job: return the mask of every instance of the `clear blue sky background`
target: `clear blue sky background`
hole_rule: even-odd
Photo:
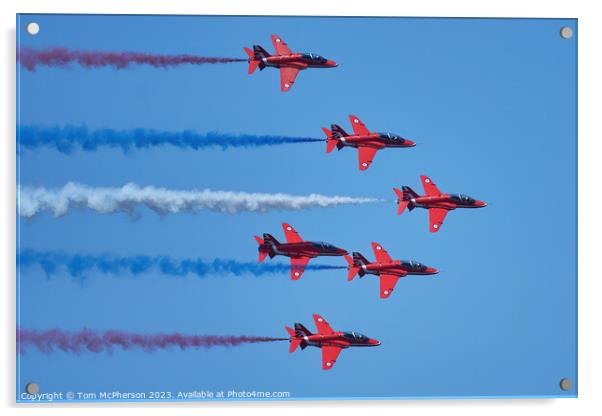
[[[121,69],[19,69],[19,123],[48,125],[85,124],[91,128],[144,128],[321,137],[320,127],[336,122],[349,129],[347,114],[357,114],[372,130],[397,132],[419,143],[415,148],[381,150],[368,172],[357,171],[357,152],[349,148],[327,155],[322,142],[251,149],[184,151],[166,147],[126,154],[114,149],[64,155],[52,150],[25,151],[20,157],[21,184],[55,187],[72,180],[94,186],[120,186],[128,182],[172,188],[334,194],[388,198],[390,203],[292,212],[228,215],[210,213],[172,215],[162,218],[142,208],[140,219],[81,211],[56,220],[48,213],[19,224],[21,247],[82,253],[149,254],[254,261],[258,255],[253,235],[267,231],[282,239],[281,221],[291,222],[305,239],[324,240],[373,258],[369,242],[380,241],[395,258],[416,259],[441,270],[439,276],[401,279],[391,299],[379,300],[376,277],[346,282],[346,271],[307,272],[299,282],[290,281],[286,274],[260,278],[228,276],[172,278],[152,273],[142,276],[91,274],[81,283],[62,273],[49,279],[39,268],[26,269],[20,274],[19,323],[23,328],[116,329],[143,332],[285,336],[284,326],[299,320],[314,330],[311,313],[322,313],[337,330],[357,330],[382,341],[381,347],[343,351],[333,371],[322,371],[319,349],[289,354],[287,342],[205,350],[71,354],[27,352],[18,363],[19,392],[28,381],[38,382],[44,391],[131,391],[212,389],[290,391],[294,398],[515,395],[572,395],[557,388],[561,377],[576,378],[576,39],[564,40],[558,34],[563,25],[576,29],[576,20],[536,20],[79,16],[19,16],[18,43],[34,47],[63,46],[76,49],[244,57],[243,47],[258,43],[271,52],[270,33],[280,34],[294,50],[319,53],[341,64],[337,69],[303,71],[290,94],[280,93],[278,71],[270,69],[248,76],[245,63],[159,69],[143,66]],[[451,212],[440,233],[429,234],[427,211],[417,210],[397,218],[391,188],[405,183],[420,191],[419,174],[429,174],[443,191],[466,193],[491,204],[483,210]],[[42,26],[38,37],[27,36],[23,27],[33,19]],[[317,264],[345,264],[342,258],[312,260]]]

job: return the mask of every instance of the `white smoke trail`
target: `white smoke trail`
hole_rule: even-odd
[[[74,209],[90,209],[103,214],[118,213],[132,213],[137,206],[144,206],[161,215],[182,212],[194,213],[204,210],[233,214],[241,212],[265,212],[273,210],[301,210],[317,207],[332,207],[340,205],[373,203],[382,201],[380,199],[364,197],[328,196],[317,194],[298,196],[281,193],[272,194],[205,190],[173,190],[151,186],[141,187],[133,183],[129,183],[122,187],[92,187],[70,182],[61,188],[51,189],[40,187],[19,187],[18,210],[20,216],[30,218],[46,210],[51,211],[55,217],[62,217]]]

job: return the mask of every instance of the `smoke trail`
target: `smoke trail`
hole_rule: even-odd
[[[18,328],[16,333],[17,339],[17,352],[24,353],[30,347],[35,347],[39,352],[50,353],[56,351],[60,351],[78,354],[84,352],[92,352],[97,353],[106,352],[110,353],[115,349],[120,349],[126,351],[139,349],[148,352],[170,349],[176,347],[181,350],[207,348],[218,346],[229,347],[252,343],[261,343],[285,340],[289,338],[280,338],[247,336],[184,335],[176,333],[140,334],[114,330],[100,331],[85,329],[78,331],[67,331],[58,329],[44,330],[45,331]]]
[[[189,275],[195,275],[200,278],[212,275],[234,274],[238,276],[247,274],[259,277],[271,274],[287,274],[290,268],[290,264],[278,263],[272,263],[240,262],[235,260],[219,259],[208,261],[197,258],[181,259],[174,259],[168,256],[146,256],[76,255],[53,251],[39,251],[28,249],[23,249],[18,252],[19,267],[32,267],[37,265],[43,269],[46,274],[50,276],[62,270],[66,271],[71,277],[82,278],[86,273],[95,271],[107,274],[120,274],[127,272],[135,276],[155,270],[168,276],[181,277]],[[304,270],[328,270],[345,269],[345,266],[323,265],[308,264]]]
[[[298,137],[255,135],[236,135],[213,132],[203,134],[190,130],[175,132],[169,132],[146,129],[116,130],[107,128],[94,130],[90,130],[85,126],[44,127],[25,125],[18,128],[18,142],[19,148],[32,149],[43,147],[50,148],[69,155],[74,149],[80,149],[86,151],[94,151],[101,147],[119,148],[125,151],[133,149],[148,149],[153,147],[169,145],[184,149],[220,148],[225,149],[232,147],[253,147],[312,142],[323,142],[323,139],[303,137]]]
[[[205,190],[182,191],[150,186],[143,187],[130,183],[120,188],[110,187],[90,187],[70,182],[58,189],[49,189],[42,187],[19,187],[18,210],[20,216],[30,218],[46,210],[52,211],[55,217],[65,216],[71,209],[89,209],[104,214],[121,212],[131,214],[137,206],[144,206],[161,215],[180,212],[195,213],[204,210],[223,213],[258,212],[262,213],[274,210],[303,210],[315,207],[332,207],[341,205],[374,203],[382,201],[374,198],[339,196],[328,196],[317,194],[298,196],[281,193],[272,194]]]
[[[35,49],[28,47],[17,48],[17,61],[28,70],[33,72],[38,66],[57,67],[67,67],[74,63],[86,68],[112,67],[118,69],[124,69],[133,64],[148,65],[159,68],[166,68],[183,65],[219,64],[237,62],[246,62],[248,59],[234,58],[208,57],[184,54],[178,55],[167,55],[133,52],[111,52],[71,50],[61,47],[42,49]]]

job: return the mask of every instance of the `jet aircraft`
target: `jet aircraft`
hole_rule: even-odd
[[[253,45],[253,50],[244,47],[244,49],[248,56],[249,67],[247,73],[252,74],[258,67],[261,71],[266,67],[274,67],[280,69],[281,92],[288,92],[292,87],[299,72],[308,68],[331,68],[337,66],[336,62],[327,59],[319,55],[312,53],[293,53],[283,39],[277,35],[271,36],[275,51],[275,55],[270,55],[265,49],[258,45]]]
[[[487,205],[485,202],[477,200],[463,194],[449,194],[441,192],[429,177],[422,175],[420,177],[424,189],[425,195],[420,196],[408,186],[403,186],[401,190],[394,188],[397,198],[398,208],[397,212],[400,216],[407,207],[410,211],[417,207],[424,208],[429,210],[430,232],[438,232],[448,212],[457,208],[481,208]]]
[[[337,124],[332,124],[330,130],[326,128],[321,128],[327,137],[326,142],[326,152],[330,153],[336,146],[339,151],[344,147],[353,147],[358,149],[359,163],[359,169],[363,171],[368,169],[372,162],[378,150],[386,148],[397,148],[414,147],[416,143],[397,134],[391,133],[387,133],[371,132],[357,116],[353,115],[348,115],[353,129],[353,134],[349,134]]]
[[[380,298],[388,298],[394,289],[400,277],[404,277],[408,275],[428,275],[437,274],[438,270],[434,268],[426,266],[416,261],[397,260],[393,260],[386,250],[379,243],[373,242],[372,247],[376,258],[376,262],[369,262],[360,252],[353,252],[351,257],[344,255],[349,265],[348,270],[348,280],[351,281],[358,273],[361,279],[366,274],[378,275],[380,279]]]
[[[287,326],[285,327],[290,336],[290,345],[289,352],[293,352],[299,347],[303,350],[308,346],[321,348],[322,352],[322,368],[327,371],[333,367],[342,349],[353,347],[368,347],[379,346],[380,342],[357,332],[348,332],[334,331],[326,320],[319,315],[315,314],[313,316],[317,331],[315,334],[309,331],[306,327],[299,323],[294,323],[294,329]]]
[[[262,238],[254,236],[258,244],[259,258],[260,263],[269,255],[270,258],[279,255],[290,257],[291,261],[291,266],[290,275],[292,280],[298,280],[303,273],[305,267],[311,258],[322,256],[342,256],[348,254],[346,250],[336,247],[330,243],[322,242],[304,241],[290,224],[283,222],[282,227],[285,233],[286,243],[281,243],[270,234],[264,233]]]

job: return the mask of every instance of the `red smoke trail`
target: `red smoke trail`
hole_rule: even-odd
[[[59,47],[39,50],[27,47],[17,49],[17,61],[27,69],[33,71],[39,65],[51,67],[65,67],[74,62],[85,68],[94,68],[110,66],[120,69],[126,68],[131,64],[144,64],[164,68],[181,65],[195,65],[237,62],[246,62],[248,59],[211,57],[207,57],[192,55],[160,55],[147,53],[125,52],[77,51]]]
[[[138,349],[149,352],[177,347],[182,350],[190,349],[209,348],[216,346],[223,346],[227,347],[238,346],[242,344],[270,342],[289,339],[287,338],[280,338],[249,336],[219,336],[197,335],[184,335],[177,333],[141,334],[112,330],[101,332],[88,329],[77,331],[67,331],[56,329],[42,331],[38,330],[17,329],[17,350],[22,353],[26,351],[27,347],[34,347],[42,352],[49,353],[56,350],[73,353],[90,352],[98,353],[105,352],[111,352],[115,349],[130,350]]]

